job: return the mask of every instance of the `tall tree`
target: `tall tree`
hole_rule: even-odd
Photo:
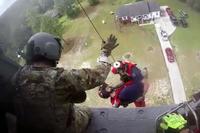
[[[40,24],[41,22],[40,17],[41,15],[35,10],[28,10],[26,17],[28,19],[26,21],[28,26],[29,26],[35,34],[37,32],[40,31]]]
[[[80,12],[80,9],[75,0],[66,0],[66,12],[69,17],[72,18],[76,17]]]
[[[40,23],[41,21],[40,26],[40,31],[43,32],[47,32],[52,34],[56,36],[59,36],[61,39],[64,32],[64,27],[62,23],[61,24],[57,18],[53,18],[46,16],[41,16],[40,19]]]
[[[80,10],[78,6],[79,5],[77,5],[75,0],[54,0],[54,8],[56,8],[58,10],[59,14],[63,15],[66,14],[69,16],[67,17],[73,18],[77,16],[79,14]]]
[[[58,10],[59,14],[64,15],[66,12],[66,1],[64,0],[54,0],[54,8]]]
[[[59,19],[57,18],[52,18],[48,16],[43,15],[38,13],[29,11],[29,14],[27,16],[27,25],[31,28],[34,33],[39,32],[47,32],[52,34],[56,36],[62,37],[62,35],[64,31],[64,29],[63,22],[59,22]]]
[[[54,1],[52,0],[30,0],[32,5],[32,9],[35,8],[36,9],[41,13],[43,13],[50,9],[52,9],[54,5]]]
[[[49,9],[52,9],[54,5],[54,1],[52,0],[38,0],[40,6],[43,11],[45,12]]]

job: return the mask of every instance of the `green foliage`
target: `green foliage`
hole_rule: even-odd
[[[39,32],[47,32],[52,34],[56,36],[62,37],[62,35],[64,31],[64,27],[62,23],[64,22],[60,22],[59,19],[55,18],[52,18],[48,16],[42,15],[36,12],[32,12],[30,10],[27,16],[27,25],[31,28],[34,33]]]
[[[75,18],[80,12],[80,8],[79,7],[76,3],[75,0],[67,0],[66,5],[66,12],[67,16],[71,18]]]
[[[89,4],[92,6],[97,5],[99,2],[99,0],[88,0]]]
[[[32,5],[32,9],[35,9],[41,13],[43,13],[47,11],[48,10],[53,8],[54,2],[53,0],[30,0],[30,1]]]
[[[54,1],[52,0],[37,0],[40,6],[40,7],[44,12],[48,10],[48,9],[52,9],[54,4]]]
[[[64,15],[66,12],[66,0],[54,0],[54,8],[58,10],[59,14]]]
[[[27,25],[31,28],[34,33],[38,32],[39,30],[40,32],[40,15],[37,11],[33,10],[30,10],[28,11],[26,17],[27,15]]]
[[[73,18],[77,16],[80,12],[80,10],[78,6],[79,5],[77,5],[75,0],[54,0],[54,8],[58,10],[59,14],[63,15],[62,16],[66,14],[69,16],[67,17]]]
[[[182,2],[187,2],[185,3],[194,9],[198,11],[200,11],[200,0],[178,0]]]
[[[62,37],[64,31],[64,27],[61,22],[60,24],[58,19],[57,19],[46,16],[41,16],[40,19],[40,31],[43,32],[47,32],[57,36]]]

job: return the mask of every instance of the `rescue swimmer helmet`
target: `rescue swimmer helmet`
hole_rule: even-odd
[[[131,68],[137,65],[137,64],[134,63],[129,61],[117,61],[115,62],[114,62],[112,67],[111,68],[112,73],[115,74],[119,74],[121,72],[125,72],[129,70],[131,69],[129,68]]]
[[[121,69],[123,69],[124,65],[122,61],[118,61],[114,62],[112,67],[111,68],[112,73],[114,74],[118,74],[118,70]]]
[[[26,62],[32,63],[31,62],[35,59],[33,58],[40,57],[49,60],[58,62],[57,61],[60,59],[62,49],[61,40],[57,37],[48,33],[42,32],[40,32],[35,34],[28,40],[28,43],[26,47]]]

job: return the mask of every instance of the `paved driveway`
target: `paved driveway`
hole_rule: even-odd
[[[170,41],[164,41],[160,33],[160,29],[161,29],[165,30],[168,34],[169,35],[170,35],[175,31],[176,27],[174,27],[170,21],[169,16],[165,16],[167,17],[163,17],[155,21],[155,27],[158,37],[160,41],[160,43],[164,57],[165,61],[167,67],[170,80],[172,89],[172,91],[174,102],[175,103],[177,104],[182,102],[185,101],[186,101],[186,96],[182,80],[178,65],[176,61],[171,63],[168,61],[167,56],[165,50],[167,48],[171,48],[172,50],[172,47],[170,43]]]

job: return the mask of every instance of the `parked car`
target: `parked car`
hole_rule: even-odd
[[[168,41],[168,35],[166,31],[162,30],[161,29],[161,34],[163,42],[164,41]]]
[[[171,48],[166,48],[165,51],[166,52],[168,61],[171,63],[175,62],[175,56]]]
[[[181,17],[183,18],[180,18],[179,23],[185,28],[189,27],[188,26],[188,24],[185,18]]]

